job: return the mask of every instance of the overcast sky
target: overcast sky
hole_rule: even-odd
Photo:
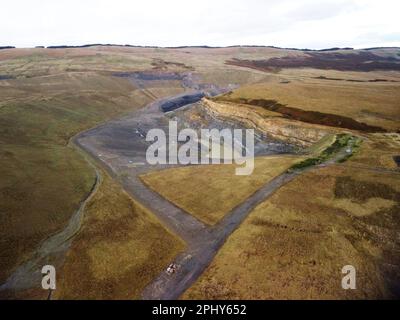
[[[41,45],[77,45],[93,43],[104,43],[165,46],[198,45],[223,46],[232,45],[271,45],[285,47],[312,48],[345,47],[400,46],[400,1],[396,0],[196,0],[32,0],[1,0],[0,33],[0,45],[11,45],[19,47],[31,47]]]

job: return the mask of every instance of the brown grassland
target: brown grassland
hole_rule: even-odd
[[[300,176],[280,189],[270,198],[256,208],[239,228],[228,240],[213,262],[193,287],[183,295],[182,299],[336,299],[391,298],[400,296],[400,243],[398,239],[400,203],[400,173],[394,158],[400,154],[400,134],[389,133],[361,134],[364,140],[359,150],[347,162],[309,172]],[[281,83],[272,77],[269,82],[241,87],[218,100],[235,101],[240,98],[275,100],[282,104],[304,110],[328,113],[349,117],[368,124],[381,126],[389,131],[399,131],[399,85],[394,82],[367,82],[382,77],[398,82],[398,73],[371,72],[367,73],[304,69],[293,69],[280,71]],[[357,272],[357,290],[346,291],[341,288],[342,268],[346,265],[355,265]],[[328,136],[308,150],[315,155],[331,140],[332,136]],[[322,74],[336,78],[351,79],[361,79],[366,82],[338,81],[315,78]]]
[[[16,49],[0,51],[0,251],[0,283],[4,282],[19,265],[30,258],[35,249],[44,240],[63,229],[92,187],[95,177],[93,170],[76,151],[68,146],[70,138],[78,133],[124,113],[142,107],[154,99],[180,93],[184,90],[178,81],[162,81],[140,88],[126,79],[113,76],[114,73],[153,70],[161,64],[164,72],[186,72],[194,69],[204,77],[204,81],[214,81],[225,86],[234,79],[240,84],[266,77],[247,70],[232,71],[224,75],[226,57],[236,50],[223,51],[216,57],[212,50],[208,52],[194,50],[178,50],[112,47],[93,47],[91,48],[59,49]],[[241,53],[259,56],[260,52],[249,49]],[[23,297],[24,292],[15,296]],[[28,297],[35,296],[28,292]]]
[[[307,81],[293,80],[289,83],[285,84],[275,82],[263,83],[254,85],[244,86],[236,90],[226,98],[222,96],[221,100],[250,99],[260,99],[273,100],[283,105],[307,111],[314,111],[348,117],[360,122],[373,126],[378,126],[390,131],[396,131],[400,130],[400,116],[399,112],[400,90],[400,83],[352,83],[337,81],[331,81],[312,79]]]
[[[95,174],[80,154],[68,146],[71,137],[106,120],[143,106],[152,101],[149,97],[127,80],[96,70],[107,69],[118,71],[134,68],[139,69],[141,60],[121,57],[113,60],[109,55],[80,55],[78,51],[72,51],[72,58],[66,51],[36,50],[15,50],[14,57],[8,57],[6,52],[0,52],[0,74],[6,74],[15,78],[0,81],[0,232],[0,283],[3,283],[15,268],[30,257],[35,248],[45,239],[62,229],[90,190],[95,180]],[[183,92],[178,83],[163,83],[154,88],[154,94],[168,95]]]
[[[95,180],[95,171],[69,143],[73,136],[98,124],[142,107],[155,99],[181,93],[185,90],[179,81],[160,81],[144,88],[114,73],[142,71],[194,72],[197,81],[225,86],[234,84],[240,87],[222,99],[258,99],[273,100],[288,107],[348,117],[361,123],[384,128],[386,133],[356,133],[365,139],[360,149],[347,162],[308,172],[283,187],[253,211],[243,224],[228,240],[211,265],[198,281],[183,297],[191,299],[246,299],[383,298],[400,296],[399,244],[400,174],[394,157],[400,157],[400,73],[392,70],[376,70],[368,72],[293,68],[265,71],[225,63],[233,59],[252,61],[286,57],[303,58],[305,52],[272,48],[183,48],[179,49],[107,47],[68,49],[17,49],[0,51],[0,284],[7,280],[16,267],[28,259],[42,241],[63,229],[89,193]],[[104,172],[103,182],[86,207],[82,228],[74,240],[59,274],[58,288],[53,297],[59,299],[138,299],[143,288],[186,246],[166,229],[150,212],[132,199]],[[254,175],[247,177],[234,176],[235,166],[197,166],[153,172],[141,177],[147,185],[206,224],[214,225],[229,211],[302,157],[257,157]],[[358,291],[341,290],[341,268],[349,263],[357,267]],[[281,114],[251,106],[235,105],[247,112],[256,112],[280,125]],[[373,52],[383,57],[399,59],[400,49],[378,49]],[[29,291],[16,293],[12,298],[42,298],[43,292]],[[330,135],[309,150],[316,155],[332,140]],[[305,132],[315,125],[303,122]],[[282,136],[291,130],[284,128]]]
[[[255,166],[253,174],[249,176],[239,176],[235,175],[235,170],[238,165],[209,165],[191,166],[174,169],[170,169],[154,172],[141,176],[141,179],[152,189],[157,192],[177,206],[183,209],[205,223],[213,225],[219,221],[230,211],[249,197],[265,184],[297,162],[302,158],[300,157],[289,157],[281,156],[279,157],[261,157],[255,159]],[[174,184],[174,188],[170,187]]]
[[[104,179],[98,191],[86,209],[82,229],[74,241],[65,259],[65,263],[59,273],[59,282],[57,291],[53,298],[73,300],[80,299],[117,299],[127,300],[140,298],[140,293],[147,284],[162,271],[165,266],[180,252],[185,248],[183,242],[165,229],[155,217],[149,211],[133,200],[122,190],[120,186],[104,173]]]
[[[269,199],[255,209],[243,224],[228,240],[211,265],[198,281],[183,297],[189,299],[334,299],[385,298],[399,296],[399,256],[400,244],[397,239],[399,226],[400,173],[377,172],[368,168],[355,170],[343,164],[306,173],[283,187]],[[346,291],[341,288],[342,268],[346,265],[354,265],[357,271],[357,290]]]

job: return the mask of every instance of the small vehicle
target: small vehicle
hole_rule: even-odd
[[[172,274],[176,273],[178,267],[176,266],[178,265],[172,264],[167,268],[167,270],[166,271],[168,275],[172,275]]]

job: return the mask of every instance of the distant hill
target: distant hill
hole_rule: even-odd
[[[172,49],[200,48],[209,49],[232,48],[269,48],[283,50],[290,50],[306,52],[319,52],[342,51],[363,50],[367,50],[396,49],[400,49],[400,47],[374,47],[359,49],[355,49],[351,47],[336,47],[321,49],[298,48],[290,47],[282,47],[267,45],[242,45],[220,46],[197,45],[187,46],[145,46],[141,45],[121,44],[111,44],[93,43],[95,44],[71,45],[53,45],[45,47],[41,45],[35,46],[35,48],[60,49],[78,48],[101,47],[121,47],[144,48],[149,48]],[[14,49],[17,47],[11,46],[0,46],[0,50],[3,49]]]

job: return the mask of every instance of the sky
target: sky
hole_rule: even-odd
[[[27,47],[57,45],[78,45],[96,43],[167,46],[201,45],[218,46],[241,45],[269,45],[273,46],[318,49],[336,47],[347,47],[362,48],[380,46],[400,46],[400,1],[396,0],[212,0],[70,0],[0,0],[1,7],[0,32],[0,46],[12,45],[18,47]]]

